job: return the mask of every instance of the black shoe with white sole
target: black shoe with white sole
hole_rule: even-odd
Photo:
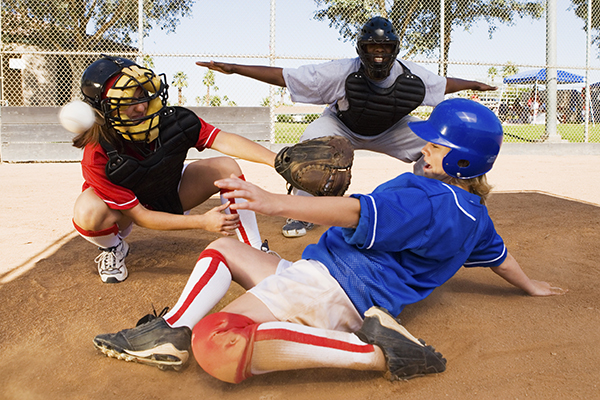
[[[187,327],[171,328],[162,317],[155,317],[131,329],[126,329],[114,334],[105,334],[97,335],[93,341],[95,347],[109,357],[156,366],[162,370],[169,369],[179,370],[187,363],[191,350],[191,330]]]
[[[378,307],[371,307],[365,314],[365,319],[359,331],[355,333],[361,340],[367,343],[376,345],[382,349],[385,356],[390,380],[406,380],[427,374],[444,372],[446,368],[446,359],[431,346],[427,346],[423,340],[413,337],[399,321],[382,308]]]

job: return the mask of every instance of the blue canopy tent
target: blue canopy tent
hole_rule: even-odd
[[[503,78],[503,84],[518,84],[522,85],[533,84],[535,93],[537,98],[538,84],[542,85],[546,85],[546,68],[541,69],[525,71]],[[562,70],[557,70],[557,84],[566,84],[585,83],[585,77]],[[504,87],[501,94],[501,101],[504,90]]]
[[[504,78],[502,83],[509,84],[530,84],[545,83],[546,79],[546,69],[541,69],[537,70],[530,70],[521,72]],[[578,83],[582,83],[585,81],[585,77],[562,70],[557,70],[557,83],[561,84]]]

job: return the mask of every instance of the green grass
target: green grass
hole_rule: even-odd
[[[537,140],[543,137],[545,133],[545,125],[518,124],[513,125],[503,125],[505,135],[504,142],[528,142],[533,140]],[[583,143],[585,140],[584,124],[557,124],[557,132],[561,138],[573,143]],[[589,142],[600,143],[600,124],[593,125],[589,124],[588,128]]]
[[[300,137],[308,125],[308,123],[283,123],[275,122],[275,143],[297,143]]]
[[[545,132],[545,125],[517,124],[503,125],[505,135],[504,140],[505,143],[525,143],[538,140],[544,136]],[[275,143],[297,143],[300,137],[308,125],[307,123],[275,123]],[[557,131],[561,138],[573,143],[583,143],[585,134],[583,124],[557,124]],[[589,124],[588,141],[592,143],[600,143],[600,124],[593,125]]]

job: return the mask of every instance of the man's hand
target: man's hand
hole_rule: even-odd
[[[234,72],[233,68],[235,64],[231,64],[227,63],[211,61],[210,62],[198,61],[197,60],[196,65],[208,68],[208,69],[220,72],[226,74],[233,74]]]
[[[475,84],[473,90],[480,91],[491,91],[499,89],[497,88],[499,87],[489,85],[481,82],[475,82]]]
[[[497,90],[497,87],[486,84],[478,81],[466,80],[458,78],[446,78],[446,88],[445,93],[448,94],[457,92],[465,90],[484,91]]]
[[[252,78],[267,83],[283,87],[287,87],[283,76],[283,68],[279,67],[246,65],[218,62],[212,61],[208,62],[202,61],[197,61],[196,65],[226,74],[236,74]]]

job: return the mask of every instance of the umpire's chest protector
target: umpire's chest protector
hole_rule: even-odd
[[[108,179],[113,183],[131,190],[135,193],[141,203],[150,206],[153,210],[182,214],[183,210],[178,193],[178,188],[184,163],[189,149],[195,146],[199,138],[201,123],[197,115],[189,110],[179,107],[169,107],[161,111],[157,148],[142,160],[124,154],[120,154],[109,144],[102,142],[102,146],[107,153],[109,160],[105,168]]]
[[[403,68],[403,72],[396,80],[393,85],[387,88],[381,88],[373,84],[367,77],[362,67],[359,71],[353,73],[348,76],[345,83],[346,97],[349,104],[348,110],[338,112],[338,116],[349,129],[358,134],[366,136],[375,136],[388,129],[419,106],[425,97],[425,86],[421,78],[413,74],[407,67],[400,63]]]

